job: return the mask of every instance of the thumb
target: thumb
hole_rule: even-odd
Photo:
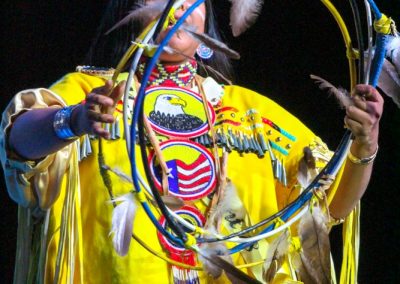
[[[114,102],[112,106],[108,106],[103,109],[103,113],[111,114],[112,115],[118,103],[121,99],[124,93],[125,88],[126,84],[126,81],[120,81],[117,86],[114,87],[110,95],[109,96],[113,101]]]

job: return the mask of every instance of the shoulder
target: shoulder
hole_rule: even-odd
[[[50,90],[57,94],[65,100],[67,104],[75,104],[80,102],[85,99],[86,95],[94,88],[104,85],[106,78],[100,76],[82,73],[83,72],[73,72],[65,75],[58,80],[49,87]]]
[[[228,86],[224,86],[224,90],[223,103],[225,105],[229,104],[236,105],[244,110],[255,109],[260,111],[260,112],[281,118],[282,115],[289,116],[295,118],[292,114],[283,107],[278,104],[266,96],[241,86],[233,85]]]

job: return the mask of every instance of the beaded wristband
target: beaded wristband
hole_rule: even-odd
[[[375,159],[377,155],[379,147],[378,145],[375,151],[371,156],[363,158],[359,158],[355,156],[349,150],[348,157],[348,158],[352,163],[360,165],[364,165],[372,163]]]
[[[75,105],[73,106],[64,107],[58,111],[57,112],[54,117],[53,126],[55,133],[57,137],[63,140],[70,140],[79,138],[72,130],[70,126],[71,117],[72,111],[79,105]]]

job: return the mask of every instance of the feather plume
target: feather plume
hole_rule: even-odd
[[[231,262],[230,257],[227,262],[224,258],[228,257],[225,255],[219,255],[218,250],[213,249],[209,250],[205,249],[201,249],[198,253],[200,261],[202,262],[206,271],[213,275],[221,275],[222,271],[225,271],[226,275],[232,283],[239,283],[237,284],[246,283],[251,283],[260,284],[260,282],[253,278],[249,276],[240,270],[235,267]],[[222,248],[219,245],[218,248]],[[219,253],[223,253],[223,251],[219,252]]]
[[[379,79],[378,85],[381,90],[388,96],[391,97],[395,104],[400,108],[400,72],[399,74],[400,69],[399,65],[399,71],[396,70],[396,68],[392,63],[385,59]],[[400,51],[399,53],[399,62],[400,60]]]
[[[232,30],[233,35],[236,37],[238,36],[248,29],[256,20],[261,11],[262,6],[263,4],[263,0],[230,0],[232,4],[230,11],[230,23]]]
[[[239,53],[231,49],[224,43],[218,40],[213,38],[206,34],[202,33],[197,33],[195,27],[186,25],[184,25],[180,28],[186,32],[199,42],[203,43],[213,50],[221,52],[225,54],[229,57],[233,59],[240,59],[240,57]]]
[[[390,36],[388,40],[388,42],[386,48],[387,54],[386,52],[386,57],[390,58],[393,60],[396,54],[400,52],[400,34],[398,33],[397,32],[394,36]]]
[[[137,207],[135,198],[132,192],[114,199],[113,201],[120,202],[113,210],[112,223],[112,228],[111,233],[114,234],[113,239],[113,245],[117,253],[122,256],[126,255],[128,251],[130,244],[134,219]]]
[[[133,21],[141,23],[146,23],[155,18],[159,16],[162,12],[166,5],[165,1],[152,1],[145,5],[139,5],[131,10],[123,19],[118,22],[105,33],[106,35],[110,33],[116,29]]]
[[[223,193],[223,194],[220,198],[218,203],[216,207],[210,214],[209,220],[207,223],[212,225],[219,223],[221,219],[225,217],[228,221],[243,220],[246,214],[246,209],[245,209],[241,200],[238,195],[235,187],[229,179]]]
[[[379,79],[378,85],[381,90],[388,96],[392,98],[396,105],[400,108],[400,38],[398,34],[396,37],[391,37],[388,44],[387,49],[387,56],[389,60],[385,59]]]
[[[265,261],[263,267],[263,278],[267,283],[271,282],[282,265],[284,260],[285,256],[288,252],[290,245],[289,239],[290,235],[288,230],[285,230],[282,234],[270,243]]]
[[[337,100],[342,108],[346,108],[349,106],[354,104],[352,100],[348,91],[341,87],[337,88],[330,83],[324,79],[322,78],[311,74],[310,77],[318,84],[320,89],[323,90],[327,90],[330,95],[334,95]]]
[[[312,211],[308,211],[302,218],[299,224],[299,236],[301,241],[302,249],[300,254],[301,260],[301,265],[298,269],[303,282],[308,283],[317,283],[322,284],[327,283],[331,283],[330,260],[330,247],[327,223],[327,219],[325,215],[319,207],[315,206]]]

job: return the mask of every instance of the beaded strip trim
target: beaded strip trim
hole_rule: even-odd
[[[194,60],[190,60],[180,65],[164,65],[157,63],[153,70],[151,74],[148,82],[148,86],[157,86],[161,85],[166,86],[176,86],[183,87],[187,86],[191,83],[195,76],[197,72],[197,62]],[[142,77],[144,71],[145,65],[145,61],[139,64],[137,73],[138,73],[139,78]]]
[[[80,66],[77,66],[76,68],[76,72],[79,72],[85,74],[96,76],[108,77],[112,77],[115,71],[115,69],[113,68],[99,67],[84,65]]]

